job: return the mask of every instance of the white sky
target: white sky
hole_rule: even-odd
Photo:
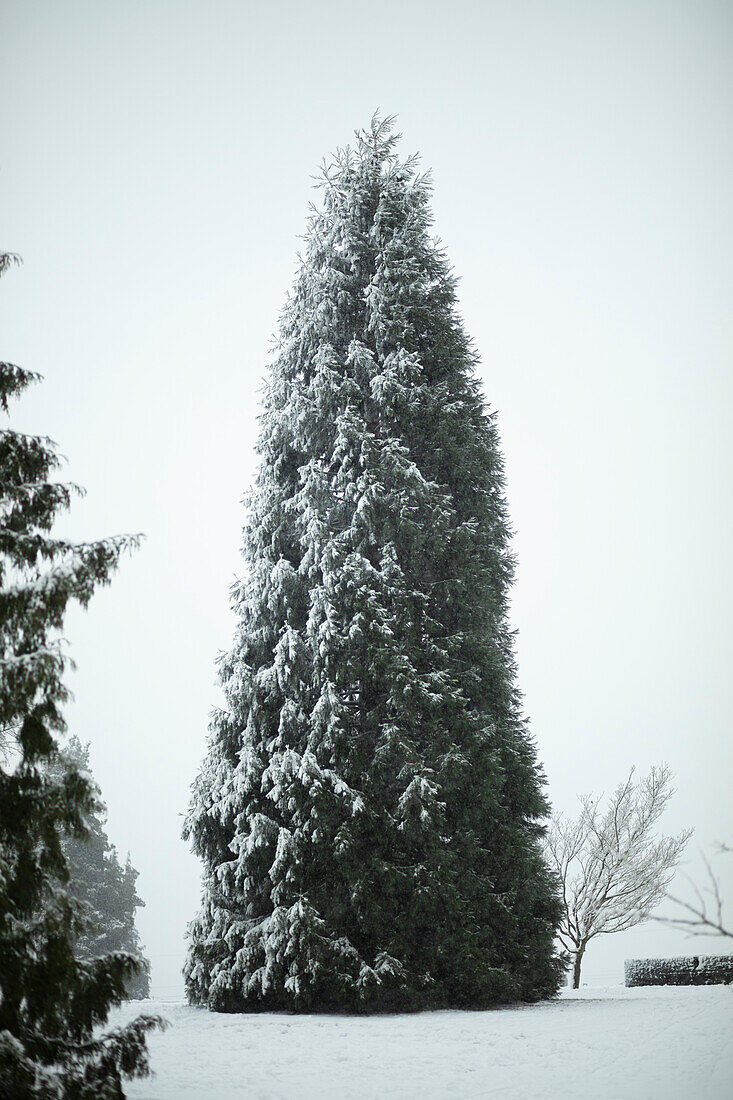
[[[461,312],[481,354],[486,395],[499,412],[519,566],[512,607],[518,638],[519,678],[555,805],[572,810],[577,793],[611,789],[632,766],[668,760],[678,788],[665,822],[670,831],[694,824],[697,844],[733,838],[731,805],[731,518],[729,421],[731,414],[732,6],[710,0],[603,2],[294,2],[5,0],[0,18],[2,248],[21,252],[25,264],[0,286],[2,357],[43,373],[45,381],[16,406],[15,427],[54,437],[69,460],[66,473],[89,491],[63,526],[78,539],[142,530],[148,540],[85,614],[70,615],[67,633],[77,665],[69,727],[92,746],[92,764],[109,808],[109,835],[141,871],[141,933],[153,960],[153,990],[159,997],[179,993],[184,929],[198,904],[199,866],[178,836],[189,790],[203,753],[208,710],[218,699],[213,660],[232,635],[227,589],[240,567],[241,497],[253,474],[257,405],[271,337],[291,282],[317,164],[379,108],[398,115],[405,154],[419,149],[435,180],[435,224],[460,277]],[[652,924],[589,949],[583,978],[620,981],[623,956],[721,950],[716,941],[691,941]]]

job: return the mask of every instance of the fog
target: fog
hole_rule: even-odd
[[[185,928],[198,904],[200,867],[179,836],[190,788],[204,753],[208,710],[219,701],[214,659],[230,642],[229,586],[240,572],[241,500],[255,469],[258,400],[280,308],[291,283],[317,165],[379,109],[398,115],[402,153],[418,152],[433,175],[435,227],[459,276],[460,309],[481,357],[483,390],[499,417],[518,567],[512,602],[520,684],[553,804],[571,812],[580,793],[612,789],[629,771],[667,760],[678,788],[661,826],[669,831],[695,826],[687,872],[701,874],[697,848],[733,838],[731,802],[731,360],[732,8],[726,2],[514,3],[345,3],[93,2],[24,0],[3,5],[0,76],[3,112],[0,176],[4,248],[25,260],[1,285],[2,357],[45,375],[12,413],[16,428],[53,437],[68,460],[64,475],[87,488],[60,529],[80,540],[140,530],[146,541],[84,612],[69,615],[66,633],[76,665],[68,727],[91,746],[91,763],[109,809],[109,837],[140,871],[140,931],[153,965],[154,996],[180,997]],[[621,981],[624,956],[721,951],[721,945],[652,925],[589,946],[583,981]],[[725,882],[733,913],[733,873]]]

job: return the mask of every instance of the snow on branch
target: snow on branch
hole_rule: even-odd
[[[598,935],[625,931],[644,921],[663,899],[682,853],[691,835],[691,829],[672,837],[655,836],[654,829],[673,793],[670,770],[666,764],[650,768],[648,775],[635,782],[633,767],[626,780],[617,787],[603,811],[600,796],[586,796],[581,799],[581,814],[573,821],[560,814],[553,815],[545,840],[546,857],[558,878],[563,906],[563,918],[558,934],[561,944],[574,961],[573,985],[578,988],[582,958],[589,941]]]

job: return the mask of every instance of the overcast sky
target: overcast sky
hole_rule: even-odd
[[[629,770],[667,760],[678,789],[664,824],[669,831],[695,826],[689,871],[697,871],[696,846],[733,838],[731,802],[731,347],[732,6],[724,0],[580,2],[382,0],[261,3],[186,0],[4,0],[0,36],[2,249],[20,252],[25,263],[0,286],[2,356],[46,377],[15,409],[14,426],[53,437],[68,460],[66,474],[88,490],[62,528],[80,539],[142,530],[147,540],[85,612],[69,616],[67,634],[76,663],[69,726],[85,742],[109,809],[109,836],[140,870],[141,932],[153,961],[153,993],[180,996],[183,933],[199,902],[199,866],[178,836],[190,786],[203,755],[208,711],[219,700],[214,661],[232,637],[229,586],[240,571],[241,498],[253,475],[257,408],[272,335],[293,274],[317,165],[379,109],[399,115],[403,154],[419,151],[433,173],[435,226],[458,273],[461,312],[480,352],[486,399],[498,411],[519,566],[513,596],[520,683],[555,806],[572,811],[579,793],[612,789]],[[621,981],[623,957],[721,949],[650,925],[588,949],[584,980]]]

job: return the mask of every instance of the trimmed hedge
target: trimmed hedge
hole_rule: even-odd
[[[733,983],[733,954],[722,956],[695,956],[658,959],[631,959],[625,961],[625,983],[626,987],[672,985],[670,986],[725,984]]]

